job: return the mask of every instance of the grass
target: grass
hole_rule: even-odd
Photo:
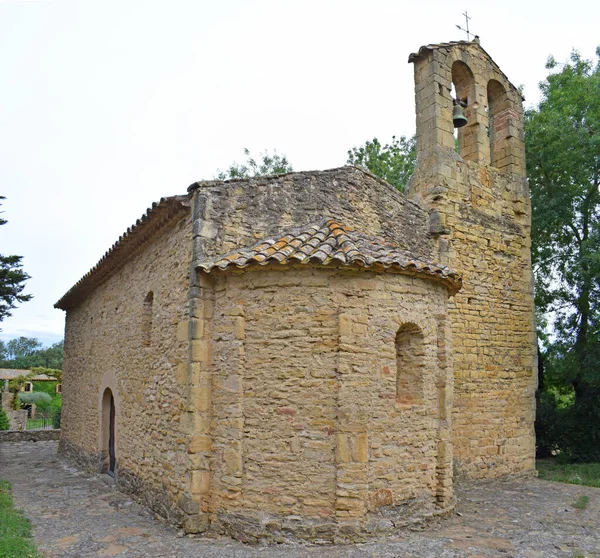
[[[41,556],[37,551],[31,539],[31,525],[28,519],[25,518],[22,513],[14,508],[11,492],[11,487],[8,482],[0,479],[0,558],[40,558]]]
[[[573,507],[577,509],[585,509],[589,501],[589,497],[586,495],[581,495],[570,505]]]
[[[586,486],[600,487],[600,463],[558,463],[552,459],[537,460],[537,467],[539,478],[546,480]]]

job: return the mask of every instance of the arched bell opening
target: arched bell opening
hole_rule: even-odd
[[[453,100],[453,125],[455,140],[458,147],[457,151],[464,160],[478,160],[477,129],[478,125],[475,118],[469,118],[471,111],[468,109],[475,103],[475,83],[474,76],[468,65],[461,61],[455,61],[452,66],[451,70],[453,90],[452,88]]]

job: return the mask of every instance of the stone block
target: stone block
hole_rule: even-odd
[[[191,357],[193,362],[199,362],[203,364],[208,365],[212,364],[212,360],[213,352],[212,343],[210,340],[202,339],[192,341],[191,346]]]
[[[245,319],[242,317],[236,317],[234,321],[234,335],[236,339],[241,340],[245,340]]]
[[[200,504],[187,495],[183,494],[179,496],[178,503],[179,506],[185,514],[194,515],[200,513]]]
[[[203,386],[201,387],[195,387],[191,388],[191,393],[192,409],[199,411],[209,411],[211,404],[211,394],[209,386]]]
[[[206,435],[196,435],[191,438],[188,444],[188,453],[210,452],[211,448],[211,441],[210,436]]]
[[[178,323],[177,328],[177,340],[181,342],[184,342],[188,340],[189,332],[189,322],[186,320]]]
[[[202,494],[208,494],[210,487],[210,471],[191,471],[191,479],[190,483],[191,493],[195,495]]]

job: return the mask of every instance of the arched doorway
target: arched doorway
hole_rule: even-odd
[[[101,459],[101,472],[114,477],[116,466],[115,422],[115,404],[113,394],[110,388],[106,388],[102,398],[102,436]]]

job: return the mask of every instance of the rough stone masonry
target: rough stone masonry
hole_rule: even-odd
[[[535,337],[530,255],[530,207],[524,168],[521,96],[478,43],[459,42],[423,47],[409,58],[415,64],[418,164],[406,195],[362,169],[351,167],[240,180],[195,182],[186,195],[162,199],[128,230],[103,257],[55,306],[67,310],[60,451],[90,470],[114,475],[117,485],[189,533],[214,530],[248,542],[283,542],[302,540],[324,543],[354,541],[452,510],[455,471],[477,478],[534,470]],[[466,105],[467,126],[459,130],[457,154],[452,123],[451,84]]]

